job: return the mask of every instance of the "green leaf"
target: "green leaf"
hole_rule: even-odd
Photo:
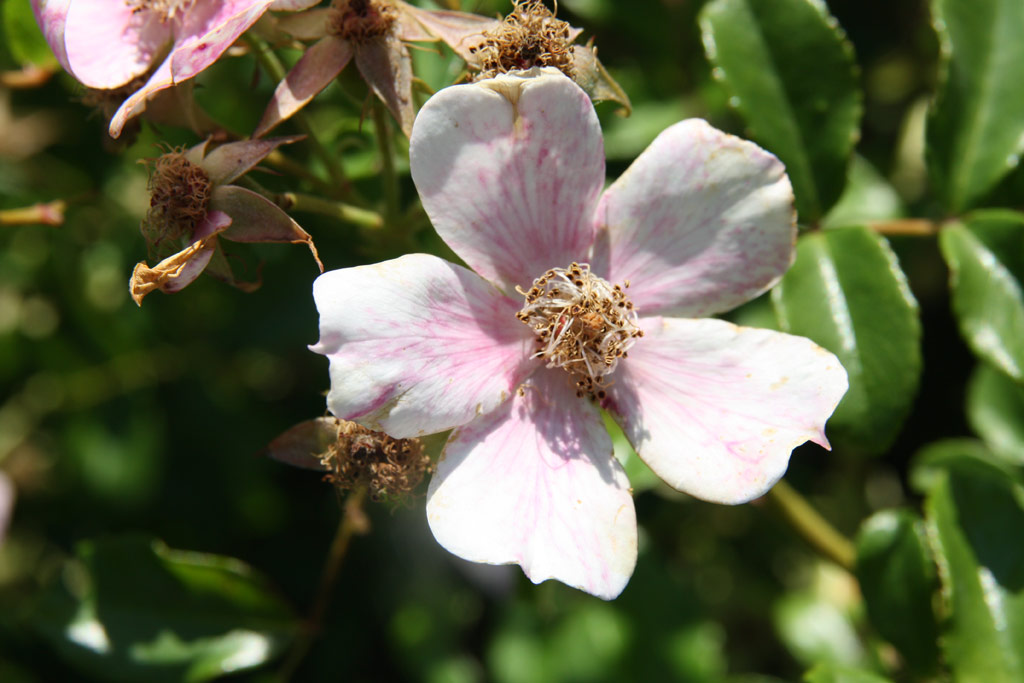
[[[745,119],[754,138],[784,162],[793,185],[800,219],[803,223],[815,223],[837,201],[845,185],[851,154],[859,135],[862,101],[852,47],[823,2],[812,0],[713,0],[701,11],[700,22],[706,54],[715,67],[714,73],[734,95],[730,101]]]
[[[880,635],[894,645],[901,652],[910,668],[921,676],[934,672],[938,659],[938,626],[932,607],[932,598],[938,588],[935,566],[926,542],[923,521],[910,510],[887,510],[875,514],[863,523],[857,539],[857,560],[855,573],[860,583],[870,620]]]
[[[917,305],[895,258],[885,239],[863,228],[843,228],[805,235],[798,241],[796,261],[771,295],[782,330],[809,338],[837,355],[849,374],[850,388],[829,422],[829,437],[866,452],[881,452],[894,440],[914,397],[921,369],[920,332]]]
[[[952,304],[962,333],[975,354],[992,364],[1019,382],[1024,382],[1024,296],[1021,286],[1021,278],[1024,273],[1024,214],[1007,211],[989,211],[972,214],[964,223],[947,226],[940,232],[940,247],[951,272]]]
[[[804,679],[805,683],[890,683],[888,679],[866,670],[839,666],[832,664],[821,664],[805,674]]]
[[[62,579],[45,594],[36,617],[38,628],[70,662],[106,680],[145,681],[206,681],[230,672],[260,666],[280,652],[294,634],[297,624],[292,611],[249,566],[232,558],[170,549],[158,541],[134,537],[84,542],[79,545],[77,557],[66,566]]]
[[[37,24],[29,2],[8,1],[2,3],[2,19],[6,46],[17,61],[23,65],[31,64],[36,66],[57,69],[58,63]]]
[[[1024,22],[1024,4],[1019,0],[933,0],[932,6],[943,58],[942,82],[927,126],[927,152],[931,174],[938,192],[951,212],[957,213],[975,204],[1019,163],[1019,156],[1024,148],[1024,42],[1019,38]]]
[[[915,454],[909,476],[911,487],[922,494],[926,494],[939,484],[950,470],[983,471],[998,471],[1002,475],[1023,484],[1020,471],[992,453],[983,442],[975,439],[956,438],[937,441],[922,448]]]
[[[1024,680],[1024,545],[1007,535],[1008,531],[1024,528],[1024,489],[996,467],[981,465],[980,461],[974,461],[965,467],[952,467],[937,479],[926,500],[925,507],[929,530],[928,537],[938,564],[943,591],[944,631],[941,644],[955,681],[966,683],[1014,683]]]
[[[984,364],[979,364],[975,370],[968,386],[967,403],[967,416],[973,430],[978,433],[995,453],[1009,461],[1024,466],[1024,387],[1016,383],[1004,374]]]

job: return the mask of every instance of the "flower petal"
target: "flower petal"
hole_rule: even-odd
[[[111,137],[116,139],[120,134],[128,120],[140,114],[146,110],[147,100],[153,95],[174,85],[171,73],[170,62],[169,58],[162,62],[143,86],[124,101],[111,119],[108,132]]]
[[[15,497],[14,487],[10,480],[0,471],[0,545],[2,545],[12,514]]]
[[[510,290],[516,285],[527,287],[548,268],[585,260],[594,235],[591,218],[604,178],[604,152],[598,120],[587,94],[558,71],[550,68],[516,72],[476,83],[446,87],[427,101],[416,119],[410,144],[411,172],[426,211],[439,235],[478,273]]]
[[[219,2],[197,2],[190,6],[177,33],[174,48],[170,56],[172,74],[175,84],[193,77],[211,65],[234,43],[236,39],[257,21],[268,9],[272,0],[223,0]]]
[[[64,41],[66,18],[71,0],[31,0],[32,9],[38,24],[46,40],[58,61],[66,71],[71,72],[71,68],[68,62]]]
[[[379,38],[367,41],[355,46],[355,62],[360,73],[379,99],[383,102],[399,124],[402,131],[406,136],[410,135],[415,112],[412,101],[412,81],[413,77],[410,53],[404,43],[391,32]]]
[[[439,432],[468,422],[479,413],[487,413],[508,398],[538,363],[527,359],[533,338],[528,328],[514,318],[518,306],[470,271],[433,256],[414,254],[374,265],[331,271],[319,277],[314,284],[314,296],[320,315],[320,341],[310,349],[330,357],[331,386],[327,404],[332,414],[402,438]]]
[[[793,261],[796,232],[792,190],[782,163],[754,144],[716,130],[702,120],[691,119],[667,128],[603,195],[595,217],[599,228],[593,268],[613,282],[631,281],[630,297],[642,315],[701,317],[731,309],[773,286]]]
[[[613,455],[612,443],[593,404],[577,398],[568,377],[560,371],[541,370],[532,377],[523,394],[457,430],[449,439],[428,490],[427,519],[437,541],[449,551],[467,560],[495,564],[518,563],[534,584],[552,578],[605,599],[613,599],[623,590],[636,564],[637,531],[634,507],[625,473]]]
[[[708,501],[732,504],[746,502],[763,494],[785,473],[792,449],[808,440],[829,448],[823,426],[848,388],[846,372],[836,357],[807,339],[764,329],[738,327],[725,321],[647,318],[640,321],[646,335],[633,346],[617,370],[606,404],[642,458],[670,486]]]
[[[171,39],[171,23],[163,23],[155,12],[139,11],[129,3],[119,0],[75,0],[68,6],[64,36],[64,44],[71,73],[86,86],[101,89],[118,88],[146,72],[152,65],[156,56]]]
[[[348,41],[334,36],[327,36],[308,48],[296,64],[276,88],[274,94],[252,137],[260,137],[285,120],[289,118],[302,108],[337,77],[351,59],[353,52],[352,44]]]

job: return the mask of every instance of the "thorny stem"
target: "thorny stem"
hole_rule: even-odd
[[[363,509],[367,491],[365,487],[359,487],[350,492],[344,503],[343,513],[327,556],[310,612],[277,677],[283,683],[291,680],[311,648],[322,628],[324,619],[331,601],[338,576],[352,538],[356,534],[364,534],[369,532],[369,522]]]
[[[372,108],[372,113],[382,166],[382,189],[385,202],[385,217],[388,224],[392,226],[399,211],[399,195],[398,180],[394,162],[395,156],[394,143],[390,126],[384,106],[375,98]]]
[[[339,189],[346,189],[348,185],[341,165],[336,156],[331,152],[320,138],[306,113],[300,109],[292,117],[307,136],[316,154],[325,165],[332,182]],[[282,63],[264,40],[247,32],[243,37],[247,42],[262,67],[276,83],[284,80],[286,73]]]
[[[837,530],[797,491],[781,479],[769,492],[767,496],[786,520],[801,537],[818,552],[841,567],[852,572],[854,567],[855,551],[853,543]]]
[[[336,218],[359,227],[374,230],[382,228],[384,224],[384,219],[380,214],[374,211],[339,202],[301,193],[285,192],[275,196],[275,202],[285,210],[314,213]]]

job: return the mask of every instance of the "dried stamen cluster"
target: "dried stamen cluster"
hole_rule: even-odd
[[[195,0],[126,0],[127,6],[131,8],[133,13],[138,13],[144,11],[148,11],[157,15],[162,23],[172,21],[185,12],[194,4]]]
[[[516,2],[514,9],[498,27],[484,33],[484,40],[469,50],[477,60],[480,71],[478,79],[490,78],[514,70],[523,70],[538,66],[549,66],[557,68],[568,76],[573,77],[571,37],[570,24],[557,18],[542,2],[532,1],[525,3]]]
[[[397,19],[397,10],[388,0],[336,0],[333,4],[328,20],[328,33],[357,43],[381,36],[389,31]]]
[[[180,148],[158,157],[153,163],[148,188],[150,195],[150,207],[143,225],[144,233],[152,245],[157,245],[164,239],[190,235],[200,221],[206,217],[212,186],[208,175],[202,168],[188,160]]]
[[[351,489],[361,485],[366,486],[372,500],[400,500],[412,492],[431,468],[431,459],[424,453],[419,439],[396,439],[349,421],[339,420],[337,441],[321,456],[321,462],[327,470],[325,479],[341,489]]]
[[[537,333],[537,349],[533,356],[547,359],[547,367],[560,367],[571,374],[582,376],[577,382],[577,396],[605,399],[605,390],[609,385],[605,377],[614,371],[620,358],[624,357],[636,339],[643,336],[634,307],[624,293],[630,282],[614,285],[591,273],[589,265],[573,263],[566,269],[554,267],[535,280],[529,291],[516,290],[525,297],[525,305],[516,316]]]

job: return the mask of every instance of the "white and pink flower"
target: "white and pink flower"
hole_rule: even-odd
[[[106,90],[118,89],[147,74],[148,78],[123,103],[112,118],[109,131],[112,137],[118,137],[127,120],[145,110],[147,101],[158,92],[193,77],[214,63],[240,35],[250,27],[269,9],[300,10],[315,4],[319,0],[32,0],[34,12],[45,37],[63,67],[87,87]]]
[[[599,405],[619,423],[642,459],[670,486],[706,500],[736,505],[764,494],[785,472],[792,449],[809,439],[827,448],[824,425],[848,387],[846,373],[835,356],[803,338],[708,318],[751,299],[775,284],[794,259],[795,219],[791,186],[780,161],[755,145],[718,131],[699,119],[684,121],[666,129],[617,181],[605,190],[604,152],[599,124],[590,100],[572,81],[552,69],[534,69],[443,90],[428,101],[416,119],[411,139],[411,172],[426,211],[444,241],[474,270],[423,254],[326,273],[313,285],[322,336],[312,350],[329,356],[331,383],[328,405],[333,414],[403,438],[453,429],[428,490],[428,524],[443,547],[473,562],[519,564],[534,583],[553,578],[608,600],[623,591],[636,563],[637,527],[629,484],[602,423]]]

